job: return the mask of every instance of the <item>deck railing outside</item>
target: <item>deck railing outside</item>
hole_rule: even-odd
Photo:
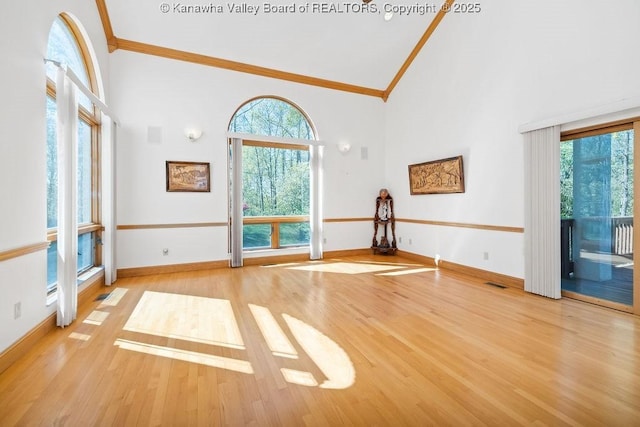
[[[581,237],[584,240],[589,240],[588,235],[590,226],[597,226],[597,223],[604,221],[611,221],[611,242],[610,253],[617,255],[629,255],[633,254],[633,217],[619,217],[605,218],[595,217],[582,219],[585,231]],[[561,219],[561,273],[563,278],[568,278],[572,277],[574,270],[574,250],[573,246],[575,226],[575,219]]]

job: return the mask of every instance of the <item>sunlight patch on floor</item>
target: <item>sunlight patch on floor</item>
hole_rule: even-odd
[[[286,381],[290,383],[295,384],[311,387],[319,386],[314,376],[310,372],[294,370],[293,369],[281,368],[281,372]]]
[[[344,389],[349,387],[355,383],[355,369],[348,355],[339,345],[316,329],[302,321],[284,313],[282,316],[298,342],[313,361],[327,378],[319,387],[329,389]]]
[[[352,262],[364,264],[385,265],[396,266],[396,268],[413,267],[422,267],[423,265],[424,264],[410,263],[389,262],[375,261],[350,261]]]
[[[280,327],[269,309],[252,304],[248,305],[258,326],[269,348],[274,355],[289,358],[297,358],[298,354],[284,332]]]
[[[333,263],[326,263],[314,265],[305,265],[294,267],[289,267],[290,269],[308,271],[326,272],[333,273],[352,274],[375,273],[383,271],[395,270],[399,268],[406,268],[395,264],[382,264],[384,265],[367,263],[341,262],[335,262]]]
[[[101,308],[107,306],[115,306],[119,303],[123,296],[127,293],[128,289],[124,288],[114,288],[106,299],[102,301],[98,308]]]
[[[148,344],[121,339],[117,339],[114,344],[123,349],[163,357],[220,368],[242,373],[250,374],[254,373],[250,363],[247,361],[196,352],[189,351],[168,347]]]
[[[290,263],[279,263],[273,264],[261,265],[262,268],[271,268],[284,267],[297,266],[302,264],[298,262],[292,262]]]
[[[245,350],[241,334],[230,301],[226,300],[178,294],[145,291],[122,330],[133,332]],[[283,313],[284,322],[299,345],[326,378],[320,385],[312,372],[282,367],[281,373],[286,381],[293,384],[330,389],[342,389],[350,387],[355,381],[355,368],[347,353],[334,341],[307,323]],[[119,338],[113,344],[122,349],[244,373],[253,374],[252,364],[247,360],[224,357],[198,352]],[[248,304],[249,308],[273,356],[289,359],[299,359],[298,351],[269,309],[260,305]],[[292,361],[283,363],[301,363]]]
[[[202,297],[187,295],[145,291],[123,329],[128,331],[215,345],[238,349],[245,348],[235,317],[231,304],[228,300]]]
[[[83,321],[83,323],[95,325],[101,325],[104,320],[110,315],[108,314],[110,313],[97,310],[93,310]]]
[[[83,341],[88,341],[91,337],[90,335],[78,333],[79,332],[73,332],[69,334],[69,338],[75,339]]]
[[[426,268],[409,269],[398,271],[391,272],[381,273],[378,275],[385,276],[395,276],[413,274],[425,272],[428,272],[437,271],[437,268],[432,268],[424,267]]]

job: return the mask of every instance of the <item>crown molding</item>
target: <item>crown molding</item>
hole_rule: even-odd
[[[194,63],[207,66],[287,81],[358,94],[382,98],[384,92],[380,90],[313,77],[283,71],[224,59],[170,48],[117,38],[117,49],[151,55],[171,59]]]
[[[324,88],[380,98],[385,102],[436,29],[453,4],[455,0],[445,0],[435,17],[423,35],[402,65],[386,89],[382,90],[314,77],[224,59],[130,40],[122,39],[115,36],[106,5],[105,0],[95,0],[102,23],[109,52],[111,53],[119,49],[127,51],[199,64],[207,66],[287,81]]]

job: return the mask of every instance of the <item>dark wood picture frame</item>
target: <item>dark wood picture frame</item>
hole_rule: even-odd
[[[463,160],[462,156],[453,157],[411,165],[408,166],[409,173],[410,195],[429,194],[460,193],[465,193]]]
[[[170,161],[166,161],[166,192],[210,192],[210,164],[205,162]]]

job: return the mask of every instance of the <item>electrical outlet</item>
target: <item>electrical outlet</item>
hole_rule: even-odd
[[[412,239],[410,237],[409,241],[409,245],[413,244],[412,243]]]
[[[18,302],[14,304],[14,319],[17,319],[21,317],[21,302]]]
[[[484,252],[483,255],[484,260],[489,260],[489,252]]]
[[[327,243],[327,239],[325,238],[323,238],[323,244],[326,244]]]
[[[398,242],[401,243],[402,243],[402,237],[399,237]]]
[[[169,250],[168,248],[164,248],[162,251],[163,256],[167,256],[169,254]]]

